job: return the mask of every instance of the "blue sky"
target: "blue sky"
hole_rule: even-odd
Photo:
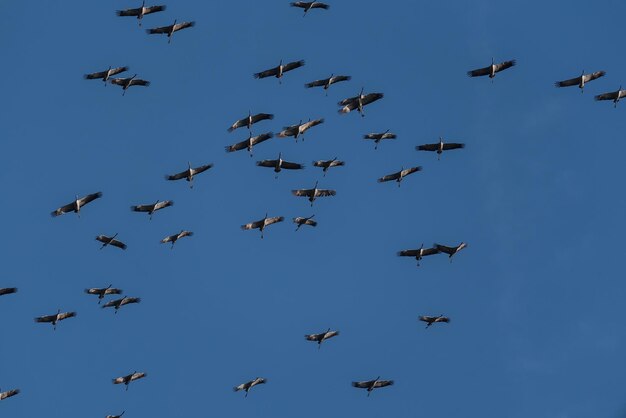
[[[0,158],[4,205],[0,287],[18,286],[20,293],[0,298],[3,323],[1,389],[19,387],[23,393],[0,404],[2,415],[10,418],[103,416],[127,410],[125,417],[173,416],[272,417],[356,416],[373,417],[625,417],[624,298],[626,288],[620,255],[626,200],[621,190],[624,104],[595,103],[592,96],[625,85],[626,60],[618,47],[626,5],[616,0],[593,5],[576,2],[333,2],[329,11],[314,11],[305,18],[285,1],[171,2],[165,12],[145,17],[142,29],[133,18],[116,18],[115,10],[139,5],[121,0],[91,4],[73,1],[5,2],[0,15],[0,44],[3,54]],[[276,119],[260,123],[252,132],[277,131],[302,119],[325,117],[325,123],[309,131],[304,142],[275,138],[257,147],[252,159],[244,151],[226,155],[223,147],[247,138],[245,128],[228,134],[226,128],[249,111],[275,113]],[[81,78],[110,66],[130,65],[130,73],[153,82],[149,88],[132,87],[123,98],[120,88]],[[444,255],[424,260],[421,267],[394,254],[399,250],[437,242],[452,245],[462,241],[470,243],[450,264]],[[82,289],[113,284],[142,303],[122,308],[118,314],[101,309]],[[320,226],[295,232],[291,222],[270,226],[261,241],[258,231],[240,231],[240,225],[265,216],[315,216]],[[384,99],[366,108],[366,117],[337,114],[336,102],[362,89],[386,94]],[[80,214],[51,219],[49,212],[78,196],[98,191],[105,194]],[[252,75],[281,61],[306,60],[306,66],[285,75],[281,86],[276,79],[253,80]],[[215,167],[197,178],[192,191],[185,182],[167,183],[162,177],[185,169],[188,160],[194,165],[214,163]],[[606,70],[608,75],[580,90],[553,88],[554,81],[577,76],[582,71]],[[490,64],[492,56],[497,61],[517,59],[518,65],[494,78],[469,79],[464,72]],[[279,174],[255,166],[254,161],[276,157],[280,151],[287,160],[307,164],[306,170]],[[313,205],[290,194],[291,188],[310,187],[317,181],[338,193]],[[169,24],[174,20],[196,20],[196,27],[175,34],[171,45],[164,36],[147,36],[145,28]],[[441,156],[414,151],[416,145],[436,141],[440,135],[468,146]],[[56,332],[32,319],[59,309],[78,311],[78,317],[61,323]],[[349,382],[380,376],[397,383],[368,397]],[[353,79],[324,91],[304,89],[303,84],[332,74],[350,74]],[[416,164],[424,167],[401,184],[376,184],[378,177]],[[176,205],[149,218],[127,208],[170,198]],[[330,327],[342,333],[318,350],[302,336]],[[270,380],[245,399],[231,388],[258,375]],[[100,250],[95,235],[116,233],[130,248]],[[310,162],[337,156],[347,163],[324,177]],[[447,314],[453,322],[426,330],[416,319],[423,314]],[[399,136],[376,149],[362,134],[389,129]],[[112,378],[138,370],[149,376],[125,389],[111,384]],[[158,240],[183,229],[196,232],[171,249]]]

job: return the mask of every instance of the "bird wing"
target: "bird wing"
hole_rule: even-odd
[[[187,177],[188,175],[188,170],[186,170],[179,173],[177,173],[173,175],[166,175],[165,177],[167,180],[174,181],[182,179]]]
[[[398,256],[413,257],[419,255],[419,250],[412,249],[410,250],[402,250],[397,253]]]
[[[253,116],[252,117],[252,123],[256,123],[263,120],[270,120],[274,119],[274,114],[260,113]]]
[[[193,21],[189,22],[184,22],[178,23],[172,27],[174,32],[177,31],[185,29],[191,27],[195,26],[195,22]]]
[[[322,119],[319,119],[307,122],[301,125],[303,130],[305,130],[305,131],[324,122],[324,121],[323,117]]]
[[[367,105],[384,97],[384,94],[380,93],[368,93],[362,100],[362,102],[363,106]]]
[[[600,71],[585,75],[585,81],[591,81],[599,78],[604,76],[607,73],[604,71]]]
[[[316,80],[312,82],[306,83],[305,86],[307,88],[319,87],[324,86],[328,83],[329,79],[326,79],[322,80]]]
[[[254,78],[259,79],[277,75],[278,73],[278,68],[280,67],[276,67],[257,73],[253,74]]]
[[[304,165],[296,163],[291,162],[283,161],[280,168],[292,170],[303,169],[304,167]]]
[[[144,10],[144,15],[162,11],[166,10],[166,6],[164,5],[157,5],[159,6],[155,6],[147,7],[145,11]]]
[[[319,2],[313,2],[313,5],[312,3],[311,8],[321,8],[326,10],[329,9],[330,6],[327,4]]]
[[[175,235],[171,235],[164,238],[159,242],[164,243],[170,242],[177,239],[177,234],[173,234]]]
[[[446,317],[439,317],[435,319],[435,322],[441,322],[448,323],[450,322],[450,318]]]
[[[613,100],[617,98],[619,94],[619,91],[614,91],[616,92],[610,92],[594,96],[596,101],[609,100]]]
[[[297,190],[292,190],[292,194],[299,197],[308,197],[312,196],[314,189],[299,189]]]
[[[393,385],[395,381],[391,380],[378,380],[380,381],[376,381],[374,385],[375,388],[379,388]]]
[[[422,256],[434,255],[440,253],[440,251],[436,248],[427,248],[422,250]]]
[[[422,315],[424,316],[419,316],[419,318],[418,319],[423,322],[432,323],[435,319],[435,317],[430,316],[426,316]]]
[[[84,75],[84,78],[87,79],[97,79],[104,78],[106,75],[107,71],[101,71],[103,72],[98,72],[87,74]]]
[[[129,79],[127,78],[113,78],[115,79],[111,79],[108,81],[112,84],[124,86],[128,81]]]
[[[135,85],[142,86],[146,86],[146,87],[150,85],[150,82],[145,80],[139,79],[132,79],[130,83],[131,86]]]
[[[82,206],[92,201],[101,197],[102,197],[102,193],[101,192],[97,192],[97,193],[90,194],[85,196],[80,199],[79,200],[79,204]]]
[[[391,174],[387,175],[386,175],[382,177],[377,180],[379,182],[385,182],[389,181],[396,180],[400,177],[400,172],[399,172]]]
[[[443,245],[437,244],[435,242],[434,247],[439,251],[448,254],[453,254],[456,250],[456,248],[451,247]]]
[[[284,127],[284,128],[277,136],[282,138],[283,137],[294,136],[298,130],[298,125],[291,125],[293,126]]]
[[[269,132],[257,136],[255,137],[250,138],[252,145],[256,145],[257,144],[265,141],[273,137],[273,133]]]
[[[85,289],[85,293],[93,295],[98,295],[102,293],[104,289],[98,288],[92,288],[88,289]]]
[[[335,76],[331,77],[330,81],[331,83],[335,83],[344,81],[348,81],[351,80],[351,76],[346,76],[340,75],[342,76]]]
[[[136,206],[131,206],[131,210],[133,211],[140,212],[147,212],[152,211],[155,205],[134,205]]]
[[[109,288],[105,290],[105,294],[107,295],[112,294],[120,294],[122,293],[122,289],[114,288]]]
[[[465,144],[461,143],[444,143],[443,146],[443,150],[450,150],[464,148],[465,146]]]
[[[468,77],[475,77],[489,75],[491,72],[491,66],[490,66],[482,68],[473,70],[467,72]]]
[[[16,288],[0,288],[0,296],[10,294],[16,293],[18,289]]]
[[[417,166],[408,169],[402,170],[401,173],[402,176],[406,176],[411,174],[422,170],[422,168],[421,166]]]
[[[206,164],[192,169],[194,175],[197,174],[199,174],[212,168],[213,166],[213,164]]]
[[[155,211],[171,206],[175,203],[174,202],[170,200],[166,200],[166,201],[159,202],[155,205],[154,210]]]
[[[419,146],[415,148],[420,151],[437,151],[439,148],[439,144],[425,144],[423,145],[419,145]]]
[[[301,60],[297,61],[291,62],[283,66],[283,72],[291,71],[292,70],[300,67],[304,65],[305,63],[305,61],[304,60]]]
[[[346,98],[339,102],[338,103],[339,106],[344,106],[348,105],[352,103],[356,103],[359,97],[360,96],[356,96],[354,97]]]
[[[112,69],[111,68],[110,75],[115,75],[129,70],[129,67],[125,66],[121,67],[119,67]]]
[[[58,319],[59,321],[62,320],[69,318],[74,317],[76,316],[76,312],[65,312],[58,315]]]
[[[188,236],[192,236],[195,234],[191,231],[184,230],[179,234],[179,238],[188,237]]]
[[[225,147],[226,152],[233,152],[248,148],[249,140],[244,140],[246,141],[239,142]]]
[[[339,335],[339,331],[329,331],[324,334],[324,338],[327,339],[331,338],[335,336]]]
[[[318,341],[322,338],[324,334],[323,333],[321,334],[311,334],[305,335],[305,339],[309,341]]]
[[[52,322],[52,321],[56,319],[56,314],[54,315],[48,315],[37,317],[35,318],[35,322],[42,323]]]
[[[566,80],[560,81],[555,82],[555,86],[558,87],[566,87],[570,86],[579,85],[581,80],[581,76],[574,78]]]
[[[271,168],[276,166],[276,164],[277,160],[264,160],[260,161],[257,161],[256,165],[258,166]]]
[[[149,34],[166,34],[168,33],[172,30],[173,26],[174,25],[170,25],[166,26],[148,29],[145,31]]]
[[[505,61],[501,63],[495,65],[495,72],[499,72],[514,66],[516,65],[516,60],[511,60],[509,61]]]
[[[120,377],[113,379],[112,380],[113,384],[118,384],[125,383],[127,376],[122,376],[124,377]]]
[[[354,381],[356,382],[352,382],[352,386],[358,388],[369,388],[372,384],[375,381]]]
[[[299,1],[297,2],[292,2],[289,4],[293,7],[305,8],[309,6],[310,3],[306,2]]]
[[[263,220],[260,220],[258,221],[251,222],[249,223],[241,226],[242,231],[243,230],[249,230],[258,228],[263,224]]]
[[[135,8],[131,9],[121,10],[116,11],[117,16],[138,16],[140,13],[141,12],[141,8]]]
[[[276,217],[268,218],[266,221],[266,225],[270,225],[276,223],[278,223],[284,221],[284,217],[283,216],[280,216]]]
[[[317,197],[321,197],[334,196],[336,195],[336,191],[335,190],[323,189],[318,189],[317,192]]]
[[[4,392],[0,393],[0,400],[4,400],[5,399],[16,395],[20,393],[20,390],[18,389],[14,389]]]
[[[121,303],[122,299],[115,299],[117,300],[110,301],[101,306],[103,307],[101,308],[113,307],[118,305]]]
[[[128,304],[139,303],[141,302],[141,298],[135,297],[126,297],[122,299],[121,298],[120,306],[122,306]]]

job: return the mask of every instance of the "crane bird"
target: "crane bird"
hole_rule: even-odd
[[[433,255],[435,254],[439,254],[440,252],[436,247],[430,248],[425,249],[423,243],[419,249],[411,249],[399,251],[396,255],[403,257],[413,257],[416,259],[418,268],[420,265],[420,260],[425,256]]]
[[[251,158],[253,155],[252,150],[254,145],[258,144],[267,140],[273,137],[273,133],[270,132],[253,137],[251,133],[249,134],[249,138],[241,142],[225,147],[226,152],[232,152],[247,149]]]
[[[449,323],[451,319],[442,315],[438,315],[440,316],[421,316],[420,315],[419,320],[427,323],[426,328],[427,330],[432,324],[437,323]]]
[[[144,0],[141,7],[131,9],[119,10],[116,12],[117,16],[125,17],[126,16],[136,16],[138,23],[141,28],[142,25],[142,19],[145,15],[158,12],[164,11],[167,7],[164,5],[153,6],[145,7],[145,0]]]
[[[395,173],[383,176],[377,180],[380,183],[395,180],[400,188],[403,178],[411,174],[422,170],[422,166],[417,166],[406,169],[402,169]]]
[[[354,110],[358,110],[359,114],[363,117],[365,116],[364,109],[365,106],[385,97],[383,93],[372,93],[364,94],[361,88],[361,93],[357,96],[345,99],[338,103],[342,108],[338,112],[342,114],[348,113]]]
[[[612,100],[614,104],[615,109],[617,105],[621,98],[626,97],[626,90],[622,90],[622,86],[620,85],[619,89],[617,91],[611,92],[606,93],[595,96],[595,100],[597,101]]]
[[[184,179],[189,182],[190,188],[193,188],[193,180],[194,176],[208,170],[213,167],[213,164],[209,164],[203,165],[192,169],[190,162],[188,162],[188,169],[173,175],[165,175],[166,180],[173,181]]]
[[[281,84],[283,75],[287,72],[303,66],[306,62],[303,60],[296,61],[283,65],[281,60],[278,66],[255,74],[253,75],[255,79],[260,79],[272,76],[276,77],[279,81]]]
[[[76,312],[62,312],[58,310],[57,314],[47,315],[35,318],[35,322],[42,323],[52,323],[54,330],[56,330],[56,326],[58,322],[76,316]]]
[[[331,331],[329,327],[326,332],[324,332],[317,334],[309,334],[304,336],[307,341],[314,341],[318,343],[318,349],[322,348],[321,347],[322,342],[326,340],[336,336],[339,335],[339,331]]]
[[[256,165],[262,167],[273,168],[275,173],[276,173],[275,178],[278,178],[278,174],[282,169],[295,170],[300,170],[304,168],[304,165],[297,163],[289,162],[282,159],[282,153],[279,153],[278,159],[272,160],[267,160],[257,161]]]
[[[375,379],[368,381],[358,381],[352,382],[352,387],[358,388],[367,389],[368,395],[367,393],[368,398],[374,389],[389,386],[394,384],[394,380],[379,380],[380,376]]]
[[[102,243],[100,250],[109,245],[120,248],[120,249],[125,250],[127,247],[127,245],[120,241],[115,239],[118,234],[116,233],[115,235],[111,237],[104,235],[100,235],[96,236],[96,240]]]
[[[600,71],[589,74],[585,74],[583,69],[581,76],[574,78],[562,81],[555,82],[555,87],[562,87],[577,86],[581,89],[581,93],[584,93],[584,88],[586,83],[594,80],[604,76],[607,73],[604,71]]]
[[[323,176],[325,177],[328,170],[333,167],[344,166],[346,162],[342,161],[339,161],[336,157],[331,160],[322,160],[314,161],[312,166],[324,168],[323,169]]]
[[[310,2],[300,1],[296,1],[298,2],[292,2],[289,4],[293,7],[296,7],[304,9],[304,13],[303,17],[305,17],[309,10],[317,8],[328,10],[330,6],[328,4],[314,1]]]
[[[476,77],[488,75],[492,80],[498,72],[505,70],[516,65],[516,60],[505,61],[496,65],[492,57],[492,65],[482,68],[469,71],[466,73],[470,77]]]
[[[247,127],[250,131],[252,125],[258,122],[265,120],[274,120],[274,114],[260,113],[252,115],[250,111],[248,117],[238,120],[231,125],[227,130],[230,132],[235,131],[233,130],[243,127]]]
[[[177,31],[192,27],[195,25],[195,21],[178,23],[176,19],[172,25],[160,27],[150,29],[146,29],[148,34],[166,34],[168,38],[168,44],[171,43],[172,35]]]
[[[153,204],[149,204],[141,205],[131,206],[131,210],[137,212],[144,212],[148,213],[151,219],[154,212],[165,208],[173,205],[175,203],[171,200],[167,200],[163,201],[158,201]]]
[[[365,139],[369,139],[374,140],[375,145],[375,149],[377,149],[380,142],[385,139],[396,139],[397,135],[393,133],[389,133],[389,130],[386,131],[382,133],[372,133],[366,134],[362,137]]]
[[[324,189],[317,189],[318,182],[316,182],[313,189],[302,189],[292,190],[292,195],[299,197],[307,197],[313,207],[313,202],[319,197],[336,196],[336,190]]]
[[[267,212],[263,219],[246,224],[241,226],[241,230],[246,230],[259,229],[261,233],[261,238],[264,239],[264,229],[268,226],[272,224],[284,221],[284,216],[272,217],[268,217]]]
[[[19,290],[16,288],[0,288],[0,296],[17,293],[16,292]]]
[[[150,82],[145,80],[137,79],[137,73],[133,77],[127,78],[115,78],[110,80],[111,83],[117,85],[121,86],[123,90],[123,96],[124,96],[128,88],[135,85],[148,87],[150,84]]]
[[[0,400],[3,400],[16,395],[20,393],[20,389],[13,389],[4,392],[0,392]]]
[[[293,218],[293,222],[297,225],[296,231],[298,231],[299,230],[301,226],[306,225],[310,226],[315,227],[317,226],[317,222],[312,219],[315,215],[311,215],[310,217],[299,217]]]
[[[173,249],[175,244],[177,240],[182,238],[184,237],[193,236],[193,232],[185,230],[181,230],[181,232],[179,233],[168,236],[162,239],[160,242],[163,243],[171,242],[171,249]]]
[[[305,88],[323,87],[326,92],[326,96],[328,94],[328,90],[331,85],[339,82],[351,80],[351,76],[347,76],[341,75],[335,76],[333,73],[329,78],[318,80],[313,81],[305,84]]]
[[[128,385],[129,387],[130,382],[143,378],[147,376],[147,374],[143,372],[136,372],[136,371],[130,374],[112,379],[113,384],[122,384],[122,383],[126,386],[126,390],[128,390]]]
[[[435,242],[434,246],[439,252],[443,253],[448,254],[449,258],[450,258],[450,262],[452,262],[452,257],[457,253],[468,246],[465,242],[461,242],[458,246],[454,247],[450,247],[448,246],[437,244]]]
[[[438,161],[443,151],[458,149],[461,149],[465,147],[465,143],[444,143],[443,139],[440,137],[438,143],[430,144],[425,144],[417,146],[415,150],[422,151],[435,151],[438,155]]]
[[[59,216],[71,212],[75,212],[80,218],[80,211],[83,206],[89,203],[98,198],[102,197],[102,192],[96,192],[98,193],[89,194],[83,197],[79,198],[76,195],[76,199],[72,202],[57,209],[50,213],[54,217]]]
[[[121,414],[115,415],[107,415],[106,418],[120,418],[124,415],[125,411],[124,410]]]
[[[95,288],[85,289],[85,293],[87,294],[94,295],[98,295],[98,304],[100,304],[102,299],[107,295],[117,294],[121,294],[122,293],[122,289],[114,288],[110,284],[108,287],[104,288]]]
[[[110,66],[106,71],[96,72],[84,75],[84,78],[88,80],[93,79],[102,79],[106,88],[106,83],[110,78],[110,77],[123,72],[128,71],[129,67],[125,66],[121,67],[113,68]]]
[[[258,377],[253,380],[243,383],[233,388],[235,392],[243,390],[245,391],[245,397],[247,397],[250,389],[257,385],[267,383],[267,379],[259,377]]]
[[[114,307],[115,309],[115,315],[119,309],[123,306],[129,304],[139,303],[141,302],[141,298],[135,297],[131,297],[125,296],[125,297],[111,301],[108,302],[103,305],[102,304],[102,308]]]
[[[304,142],[304,133],[311,128],[320,124],[324,123],[324,119],[322,118],[311,121],[309,118],[309,121],[304,123],[303,124],[301,119],[299,124],[284,127],[283,130],[277,136],[282,138],[286,137],[293,136],[297,142],[298,137],[301,136]]]

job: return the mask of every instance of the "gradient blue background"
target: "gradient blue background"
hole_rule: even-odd
[[[625,79],[626,59],[620,48],[626,5],[621,1],[475,1],[471,2],[333,1],[329,11],[314,10],[305,18],[285,1],[169,1],[165,12],[147,16],[140,30],[134,18],[116,18],[114,10],[137,6],[139,1],[42,1],[1,3],[0,46],[3,55],[0,157],[2,193],[1,287],[18,286],[19,294],[1,297],[0,388],[20,387],[23,393],[0,404],[2,418],[101,417],[126,410],[125,418],[158,417],[473,417],[544,418],[622,417],[626,415],[623,244],[625,200],[623,186],[624,106],[593,102],[593,94],[616,90]],[[253,132],[275,131],[303,119],[325,117],[326,123],[307,132],[305,143],[276,138],[258,146],[252,159],[244,151],[226,155],[223,147],[247,138],[245,128],[229,135],[225,128],[249,111],[275,113],[275,120],[258,124]],[[111,66],[130,65],[130,73],[153,82],[149,88],[133,87],[122,97],[120,88],[82,79],[82,75]],[[439,242],[452,245],[464,240],[470,245],[450,263],[445,256],[426,258],[418,270],[414,260],[395,257],[396,251]],[[113,284],[143,303],[122,308],[118,314],[100,308],[82,289]],[[320,226],[298,231],[288,222],[269,227],[262,241],[257,231],[240,231],[239,226],[266,214],[288,217],[316,215]],[[386,98],[366,108],[366,117],[337,114],[336,102],[361,90],[383,92]],[[81,195],[98,191],[105,194],[80,214],[51,219],[49,212]],[[276,79],[254,80],[251,74],[277,65],[279,60],[306,59],[306,66],[286,75],[281,86]],[[254,166],[256,160],[275,157],[280,150],[287,160],[308,164],[302,172],[283,172],[276,181],[272,171]],[[196,179],[193,191],[184,182],[168,183],[162,177],[185,169],[188,160],[195,166],[210,162],[216,167]],[[518,65],[494,78],[469,79],[464,72],[488,65],[492,59],[518,59]],[[607,70],[607,76],[588,85],[582,95],[577,88],[555,89],[552,82],[577,76],[582,71]],[[439,136],[466,143],[466,149],[437,156],[414,151],[415,145],[436,141]],[[172,23],[173,19],[197,21],[196,27],[175,34],[170,46],[165,36],[148,36],[143,29]],[[321,199],[312,207],[289,191],[311,185],[337,189],[337,197]],[[376,391],[369,399],[349,382],[378,377],[396,380],[396,386]],[[303,83],[334,74],[353,75],[352,81],[332,86],[329,92],[303,89]],[[56,332],[32,318],[58,310],[76,310],[79,317],[61,323]],[[130,205],[172,198],[176,205],[149,217],[129,211]],[[401,185],[375,183],[378,177],[412,165],[425,167]],[[342,333],[319,350],[302,336],[330,327]],[[362,134],[388,129],[398,134],[398,140],[383,143],[376,152]],[[348,163],[323,177],[310,161],[338,156]],[[270,380],[245,399],[231,387],[257,376]],[[95,235],[116,233],[130,248],[100,250]],[[126,392],[110,379],[138,370],[149,374]],[[184,228],[196,232],[171,250],[158,240]],[[444,313],[453,322],[425,330],[417,316]]]

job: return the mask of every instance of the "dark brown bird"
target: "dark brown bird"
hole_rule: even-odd
[[[107,415],[106,418],[120,418],[124,415],[125,411],[124,410],[121,414],[117,415]]]
[[[305,88],[323,87],[326,92],[326,96],[328,90],[331,85],[339,82],[351,80],[351,77],[342,75],[336,76],[333,73],[329,78],[318,80],[313,81],[305,84]]]
[[[184,237],[193,236],[193,232],[184,230],[183,229],[180,233],[171,235],[164,238],[159,242],[164,243],[171,242],[171,249],[173,249],[176,242],[178,240]]]
[[[228,128],[228,132],[232,132],[236,129],[243,127],[247,127],[250,131],[252,125],[258,122],[265,120],[270,120],[274,119],[274,114],[261,113],[253,115],[249,112],[248,117],[238,120],[235,122]]]
[[[375,379],[368,381],[362,381],[352,382],[352,386],[356,388],[360,388],[367,389],[368,394],[366,395],[369,397],[371,392],[375,389],[384,387],[389,386],[394,384],[394,380],[379,380],[380,376]]]
[[[127,247],[127,245],[120,241],[115,239],[118,234],[116,233],[113,237],[109,237],[105,235],[100,235],[96,236],[96,240],[102,243],[101,249],[109,245],[125,250]]]
[[[492,63],[490,66],[474,70],[468,71],[467,73],[469,77],[489,76],[492,80],[498,72],[505,70],[512,67],[516,65],[516,60],[505,61],[496,65],[492,57]]]
[[[417,166],[407,169],[402,169],[398,172],[381,177],[376,181],[381,182],[393,181],[395,180],[400,188],[403,178],[411,174],[422,170],[422,166]]]
[[[208,170],[213,167],[213,164],[208,164],[204,165],[194,168],[193,169],[188,161],[188,169],[179,173],[172,175],[165,175],[166,180],[173,181],[184,179],[189,182],[190,188],[193,188],[193,180],[194,176]]]
[[[314,161],[312,166],[323,168],[324,178],[329,168],[335,167],[342,166],[346,165],[344,161],[340,161],[335,157],[334,159],[330,160],[322,160]]]
[[[257,161],[256,165],[262,167],[273,168],[276,174],[275,178],[278,178],[278,173],[282,171],[282,169],[293,170],[300,170],[304,168],[304,165],[297,163],[289,162],[282,159],[282,153],[279,153],[278,159],[272,160],[267,160]]]
[[[555,87],[560,87],[577,86],[581,89],[581,93],[584,92],[584,88],[586,83],[602,77],[606,74],[605,71],[600,71],[589,74],[585,74],[583,69],[581,76],[563,81],[559,81],[555,83]]]
[[[113,384],[122,384],[122,383],[126,386],[126,390],[128,390],[128,385],[129,387],[130,382],[143,378],[147,376],[147,374],[143,372],[134,372],[128,375],[119,377],[112,379]]]
[[[250,132],[249,138],[243,141],[230,146],[225,146],[226,152],[232,152],[247,149],[251,158],[253,155],[252,150],[254,145],[258,144],[267,140],[273,137],[273,133],[270,132],[253,137]]]
[[[115,315],[119,309],[123,306],[129,304],[141,303],[141,298],[135,297],[129,297],[125,296],[125,297],[111,301],[108,302],[101,307],[103,308],[114,307],[115,309]]]
[[[143,86],[148,87],[150,84],[150,82],[142,79],[137,79],[137,73],[133,77],[127,78],[115,78],[110,80],[111,83],[117,85],[121,86],[123,90],[123,97],[129,87],[134,86]]]
[[[293,7],[296,7],[304,9],[304,13],[303,18],[307,14],[309,10],[313,9],[318,8],[326,10],[330,7],[329,5],[321,2],[311,1],[313,2],[296,1],[298,2],[292,2],[289,4]]]
[[[267,379],[259,377],[258,377],[253,380],[241,384],[233,388],[235,392],[243,390],[246,392],[245,397],[247,397],[250,389],[257,385],[267,383]]]
[[[173,205],[175,203],[169,199],[165,201],[158,201],[153,204],[141,205],[131,206],[131,210],[137,212],[144,212],[149,214],[151,219],[154,212],[165,208]]]
[[[173,24],[171,25],[160,27],[150,29],[146,29],[148,34],[166,34],[168,38],[168,44],[171,43],[172,35],[177,31],[192,27],[195,25],[195,22],[185,22],[179,23],[175,20]]]
[[[80,218],[80,211],[84,205],[89,203],[98,198],[103,197],[101,192],[91,194],[87,195],[81,198],[76,197],[76,200],[51,212],[51,215],[54,217],[62,215],[71,212],[75,212]]]
[[[117,16],[125,17],[128,16],[136,17],[138,21],[140,28],[142,25],[142,18],[146,15],[153,13],[164,11],[167,7],[164,5],[153,6],[145,7],[145,1],[143,1],[141,7],[137,8],[123,10],[119,10],[116,12]]]
[[[461,242],[458,246],[454,247],[449,247],[444,245],[436,244],[435,242],[434,247],[440,252],[445,253],[449,255],[450,261],[451,263],[452,261],[452,257],[456,254],[463,249],[467,247],[467,243]]]
[[[254,78],[259,79],[268,77],[273,76],[279,79],[279,83],[282,83],[281,79],[286,72],[293,70],[300,67],[304,66],[305,62],[303,60],[291,62],[287,64],[283,65],[281,60],[278,66],[258,73],[254,73]]]
[[[373,133],[365,134],[362,138],[367,139],[374,140],[376,150],[378,148],[378,144],[383,140],[388,139],[396,139],[397,135],[393,133],[389,133],[389,130],[386,131],[382,133]]]
[[[461,143],[444,143],[442,138],[440,137],[438,143],[420,145],[416,147],[416,150],[421,151],[435,151],[438,155],[439,160],[442,152],[448,150],[461,149],[465,147],[465,144]]]
[[[318,343],[318,349],[322,347],[321,346],[322,342],[326,340],[336,336],[339,335],[339,331],[331,331],[329,327],[326,332],[324,332],[317,334],[311,334],[305,335],[305,339],[308,341],[314,341]]]
[[[304,133],[311,128],[320,124],[324,123],[324,119],[322,118],[311,121],[310,119],[308,122],[302,123],[302,121],[298,124],[293,125],[285,127],[277,136],[283,138],[281,137],[286,137],[293,136],[297,142],[298,136],[302,137],[303,142],[304,140]]]
[[[107,295],[117,294],[121,294],[123,290],[116,288],[112,288],[112,285],[107,286],[109,287],[103,288],[95,288],[85,289],[85,293],[92,295],[98,295],[98,304],[100,304],[102,299]]]
[[[616,107],[618,102],[624,97],[626,97],[626,90],[622,90],[622,86],[620,86],[618,90],[613,92],[610,92],[602,94],[595,96],[595,100],[598,101],[612,100],[614,104],[615,109]]]
[[[267,212],[263,219],[246,224],[241,226],[241,230],[246,230],[259,229],[261,233],[261,238],[264,239],[264,229],[268,226],[272,224],[284,221],[284,217],[282,216],[268,218]]]
[[[57,314],[43,316],[35,318],[35,322],[42,323],[51,323],[56,331],[56,326],[58,322],[76,316],[76,312],[66,312],[62,313],[58,310]]]
[[[89,80],[92,79],[102,79],[106,88],[106,83],[110,78],[110,77],[123,72],[127,71],[130,67],[124,66],[115,68],[110,67],[104,71],[87,74],[84,75],[84,78]]]
[[[424,248],[423,243],[419,249],[412,249],[399,251],[397,254],[398,256],[407,257],[413,257],[416,259],[418,268],[420,265],[420,261],[424,256],[435,255],[441,252],[435,247],[431,248]]]
[[[293,222],[297,225],[296,231],[298,231],[299,230],[301,226],[306,225],[310,226],[315,227],[317,226],[317,222],[312,219],[315,215],[306,218],[304,217],[299,217],[293,218]]]
[[[437,323],[449,323],[450,319],[449,318],[442,315],[438,315],[440,316],[421,316],[420,315],[419,320],[427,323],[426,328],[427,330],[432,324]]]
[[[314,202],[318,197],[336,196],[336,190],[324,189],[317,189],[318,182],[316,182],[313,189],[302,189],[292,190],[292,195],[299,197],[307,197],[310,202],[312,207]]]
[[[338,104],[342,107],[338,112],[342,114],[348,113],[354,110],[358,110],[359,114],[363,117],[365,116],[364,109],[365,106],[385,97],[382,93],[374,93],[364,94],[362,89],[360,94],[357,96],[349,98],[343,100]]]

